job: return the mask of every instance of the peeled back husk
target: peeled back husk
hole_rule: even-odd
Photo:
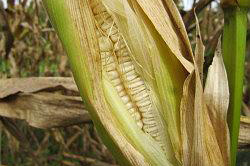
[[[192,64],[186,58],[190,55],[189,45],[184,43],[177,44],[182,40],[176,38],[184,36],[178,36],[177,30],[170,24],[177,24],[171,22],[171,16],[165,18],[168,14],[164,7],[164,3],[159,0],[155,0],[154,4],[137,3],[137,1],[124,1],[70,0],[44,0],[45,6],[49,14],[51,21],[59,36],[69,57],[70,63],[74,76],[76,82],[79,89],[85,105],[89,111],[97,129],[104,142],[120,164],[125,166],[132,165],[140,166],[144,165],[163,166],[180,165],[182,161],[182,150],[180,130],[180,116],[179,109],[182,92],[183,83],[188,74],[192,69]],[[159,10],[162,15],[160,19],[164,19],[166,28],[169,28],[169,34],[177,45],[170,45],[159,29],[160,22],[152,21],[152,17],[147,11],[147,5],[154,5],[154,11]],[[183,57],[183,53],[188,54]]]

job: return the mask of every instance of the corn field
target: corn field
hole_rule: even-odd
[[[217,99],[212,92],[217,88],[212,86],[216,79],[221,80],[223,84],[227,84],[224,68],[214,65],[221,62],[221,48],[218,44],[223,34],[223,28],[225,23],[223,11],[219,1],[213,0],[207,0],[191,1],[192,9],[184,10],[183,0],[175,0],[173,4],[168,1],[154,0],[155,4],[147,6],[147,1],[126,0],[122,1],[92,0],[67,0],[57,1],[59,6],[52,6],[57,0],[18,0],[8,0],[6,4],[0,1],[0,133],[0,165],[27,166],[55,166],[59,165],[68,166],[80,166],[157,165],[170,166],[189,165],[208,165],[214,163],[221,165],[230,165],[230,151],[225,146],[229,146],[227,124],[222,123],[224,116],[214,120],[209,112],[212,108],[213,102],[209,95]],[[246,57],[244,61],[244,78],[240,128],[238,144],[236,166],[250,166],[250,39],[250,16],[248,11],[248,20],[246,40]],[[209,113],[193,114],[194,118],[189,115],[187,111],[196,108],[207,110]],[[221,87],[220,98],[229,98],[228,87]],[[195,125],[204,123],[208,119],[212,119],[211,123],[203,128]],[[202,102],[202,95],[205,99],[208,105],[206,109],[197,103]],[[198,145],[191,143],[194,139],[206,140]],[[209,158],[196,155],[197,150],[202,154],[209,154]],[[222,111],[226,111],[223,101],[219,100]],[[219,76],[210,72],[222,72]],[[203,117],[203,121],[199,122],[199,117]],[[156,18],[155,11],[160,11]],[[217,145],[211,144],[216,139]],[[165,9],[171,5],[172,10]],[[209,136],[204,136],[208,130]],[[209,159],[215,156],[219,159]],[[190,126],[194,127],[193,133]],[[182,18],[183,22],[177,19]]]

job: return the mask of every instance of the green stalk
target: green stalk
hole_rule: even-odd
[[[244,7],[248,7],[249,9],[250,5],[250,1],[248,0],[221,0],[221,5],[224,7],[237,6]]]
[[[224,9],[224,21],[223,48],[223,56],[228,76],[230,93],[230,100],[228,116],[228,121],[230,133],[231,145],[231,166],[235,165],[236,161],[237,148],[240,122],[240,115],[242,103],[243,80],[244,74],[244,66],[245,56],[246,42],[247,20],[247,9],[243,7],[231,6]]]
[[[249,9],[250,5],[250,1],[248,0],[238,0],[238,2],[237,2],[240,6],[244,7],[248,7]]]

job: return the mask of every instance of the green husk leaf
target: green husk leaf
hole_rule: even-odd
[[[148,135],[144,133],[136,126],[136,124],[132,118],[126,110],[125,107],[116,91],[112,84],[106,79],[104,78],[103,81],[104,91],[107,102],[108,101],[109,105],[111,108],[110,110],[114,117],[116,117],[117,122],[119,129],[125,136],[128,141],[144,156],[146,161],[150,164],[152,165],[163,166],[172,166],[172,165],[167,159],[164,153],[161,149],[159,145],[150,137],[146,136]],[[104,76],[105,77],[105,73]]]

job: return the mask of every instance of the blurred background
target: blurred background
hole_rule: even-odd
[[[66,55],[58,38],[50,23],[47,15],[40,0],[0,0],[0,79],[18,77],[70,77],[72,76]],[[17,166],[32,166],[36,165],[43,166],[57,166],[61,165],[65,166],[96,165],[102,166],[115,165],[116,163],[109,152],[100,140],[92,123],[88,123],[65,127],[44,130],[31,127],[24,121],[20,120],[13,120],[16,130],[17,135],[15,135],[4,125],[2,120],[0,124],[0,165]],[[223,13],[217,0],[175,0],[182,16],[189,36],[192,44],[194,47],[195,28],[192,10],[195,6],[198,14],[201,28],[202,38],[206,47],[205,70],[206,71],[211,62],[218,39],[222,32],[223,24]],[[250,110],[250,25],[247,37],[247,54],[245,64],[246,68],[245,72],[244,93],[244,108],[246,112]],[[249,165],[250,153],[248,144],[239,148],[238,165],[246,166]],[[27,140],[23,142],[19,140]],[[97,161],[93,165],[93,161]]]

